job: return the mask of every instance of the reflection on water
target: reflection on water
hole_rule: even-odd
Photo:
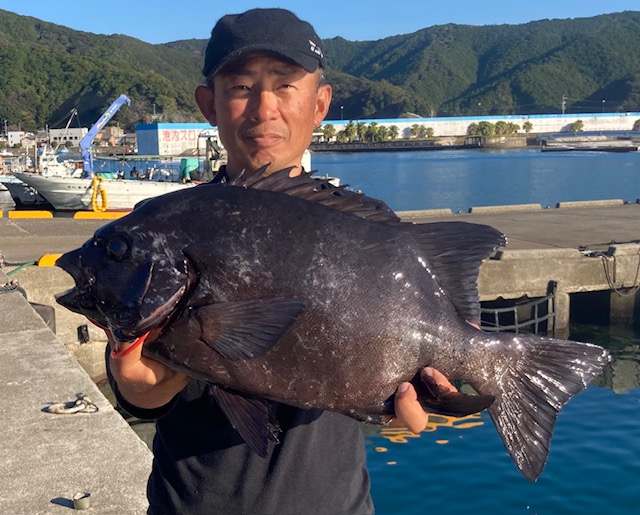
[[[612,356],[612,360],[605,368],[601,376],[595,379],[591,384],[609,389],[619,394],[623,394],[640,387],[640,328],[629,325],[595,326],[590,325],[572,324],[570,332],[571,338],[580,341],[587,341],[604,347],[609,350]]]

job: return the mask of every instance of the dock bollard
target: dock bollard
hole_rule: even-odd
[[[73,497],[73,503],[74,509],[79,510],[85,510],[91,508],[91,494],[87,492],[78,492]]]

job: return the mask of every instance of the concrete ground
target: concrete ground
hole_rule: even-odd
[[[624,204],[612,203],[608,205],[586,202],[573,207],[525,210],[519,210],[517,205],[510,209],[482,210],[476,213],[462,214],[444,214],[438,211],[436,216],[430,216],[428,212],[407,212],[400,215],[404,220],[413,221],[418,223],[434,221],[465,221],[490,225],[507,235],[508,244],[507,248],[511,250],[561,248],[587,248],[597,250],[606,250],[611,243],[640,243],[640,204]]]
[[[614,204],[606,205],[586,202],[577,207],[526,210],[521,212],[516,205],[510,209],[485,210],[470,214],[447,214],[444,210],[404,212],[399,213],[404,220],[418,222],[458,220],[491,225],[507,235],[509,249],[577,248],[583,247],[596,248],[606,248],[613,240],[617,243],[640,242],[640,204]],[[21,263],[38,260],[43,254],[65,252],[82,245],[96,229],[109,222],[105,220],[80,220],[69,218],[31,219],[11,219],[0,217],[0,252],[7,263]]]
[[[20,292],[0,293],[0,311],[3,315],[0,327],[0,398],[0,433],[2,440],[0,451],[0,512],[15,515],[26,515],[68,513],[73,506],[73,496],[78,493],[90,493],[91,508],[86,513],[105,514],[143,514],[146,510],[146,483],[152,460],[150,451],[100,392],[92,380],[33,309]],[[50,405],[75,401],[78,393],[84,393],[100,410],[92,413],[54,414],[46,411]],[[4,284],[7,278],[0,271],[0,283]]]

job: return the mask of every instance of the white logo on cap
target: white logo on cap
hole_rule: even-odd
[[[309,41],[311,53],[312,52],[316,54],[322,58],[324,58],[324,56],[322,51],[320,47],[314,42],[310,40]]]

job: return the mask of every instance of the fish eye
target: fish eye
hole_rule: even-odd
[[[111,238],[110,238],[105,247],[107,254],[114,259],[119,260],[123,259],[127,254],[129,250],[129,245],[127,240],[121,236],[117,235]]]

